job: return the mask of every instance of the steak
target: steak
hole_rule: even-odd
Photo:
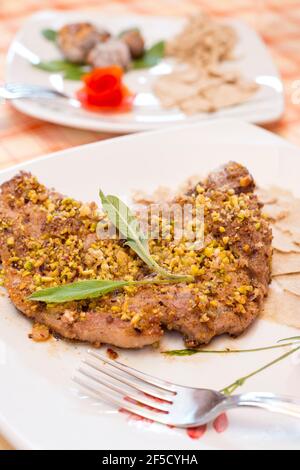
[[[69,339],[89,342],[95,345],[106,343],[125,348],[140,348],[157,342],[166,330],[175,330],[181,332],[188,348],[209,343],[213,337],[226,333],[233,336],[239,336],[260,313],[264,299],[267,294],[271,268],[271,232],[268,222],[261,213],[261,206],[254,192],[254,180],[246,168],[232,161],[218,171],[212,173],[192,190],[176,199],[177,203],[204,207],[204,247],[192,250],[181,240],[160,237],[149,241],[150,252],[160,265],[174,273],[192,274],[196,280],[191,283],[131,286],[99,298],[56,304],[29,301],[27,297],[38,289],[55,286],[85,279],[111,279],[140,280],[154,275],[145,264],[122,240],[97,238],[96,229],[98,223],[108,223],[104,215],[100,213],[95,203],[84,204],[43,187],[32,174],[22,172],[1,186],[0,203],[0,253],[4,274],[4,284],[12,301],[18,310],[36,322],[47,325],[51,331]]]

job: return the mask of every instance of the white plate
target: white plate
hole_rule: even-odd
[[[90,399],[78,398],[71,381],[71,376],[86,352],[86,346],[55,340],[37,344],[27,338],[31,325],[30,321],[18,313],[6,297],[0,297],[0,378],[0,429],[17,448],[50,449],[185,449],[220,448],[224,449],[273,448],[299,449],[300,435],[300,421],[271,415],[261,411],[234,411],[229,414],[229,429],[220,435],[210,426],[202,439],[192,440],[185,431],[133,420],[122,414]],[[63,151],[1,172],[0,183],[10,178],[20,170],[32,171],[43,183],[82,200],[97,200],[98,187],[126,198],[135,187],[151,190],[160,185],[178,186],[188,176],[206,172],[230,160],[236,160],[248,166],[260,185],[277,184],[290,189],[300,196],[298,176],[300,172],[300,151],[272,134],[248,124],[236,121],[218,121],[129,136]],[[151,347],[138,351],[121,351],[119,360],[143,371],[180,384],[220,389],[279,355],[281,350],[229,356],[199,355],[187,357],[165,357]],[[248,381],[242,390],[270,391],[300,396],[300,356],[291,357]],[[299,334],[299,330],[259,320],[239,339],[223,337],[213,341],[213,347],[247,348],[273,344],[279,339]],[[177,334],[169,334],[163,342],[170,348],[184,347]]]
[[[241,71],[244,76],[260,84],[261,88],[248,102],[210,114],[204,113],[189,117],[177,109],[171,110],[163,109],[152,92],[152,83],[158,75],[168,73],[173,69],[170,61],[164,60],[159,65],[148,70],[132,71],[126,75],[126,82],[137,95],[133,112],[120,114],[100,114],[63,105],[58,100],[44,101],[35,101],[21,100],[13,103],[17,109],[34,117],[64,125],[93,130],[124,133],[158,128],[167,125],[228,117],[233,117],[256,123],[264,123],[277,120],[283,112],[284,107],[282,83],[268,50],[255,32],[242,22],[237,20],[226,20],[237,32],[239,39],[235,53],[238,60],[231,62],[230,67]],[[22,27],[12,44],[8,55],[7,72],[6,78],[8,82],[21,82],[49,86],[73,96],[75,89],[79,89],[79,82],[63,80],[61,74],[41,71],[31,66],[30,61],[57,59],[61,56],[56,46],[42,37],[41,32],[44,28],[57,29],[65,23],[85,20],[108,27],[111,31],[117,33],[132,26],[139,26],[145,37],[148,46],[157,41],[170,38],[182,28],[185,20],[172,17],[122,16],[106,16],[93,12],[65,12],[49,11],[33,15]]]

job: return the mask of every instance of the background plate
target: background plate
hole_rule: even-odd
[[[172,68],[171,62],[165,59],[157,66],[147,70],[132,71],[126,74],[126,83],[137,95],[133,111],[129,113],[107,115],[74,108],[58,100],[40,101],[19,100],[13,103],[18,110],[37,118],[64,125],[93,130],[123,133],[151,129],[173,124],[228,117],[234,117],[255,123],[264,123],[277,120],[283,112],[284,105],[282,85],[278,72],[266,47],[257,34],[242,21],[226,19],[226,23],[231,24],[238,34],[239,39],[235,54],[238,59],[229,63],[231,68],[240,70],[244,76],[260,84],[261,88],[248,102],[210,114],[204,113],[189,117],[177,109],[166,110],[161,107],[151,90],[152,83],[158,75],[169,73]],[[147,47],[157,41],[170,38],[182,28],[185,20],[172,17],[142,16],[133,15],[127,16],[107,16],[92,12],[66,12],[48,11],[33,15],[24,25],[17,35],[10,48],[8,56],[6,78],[8,82],[19,82],[21,77],[22,82],[53,87],[72,96],[81,84],[67,80],[63,80],[61,74],[45,72],[35,68],[29,63],[41,60],[58,59],[60,55],[57,47],[42,36],[41,31],[45,28],[57,29],[65,23],[86,20],[106,27],[111,31],[116,33],[137,25],[145,36]]]

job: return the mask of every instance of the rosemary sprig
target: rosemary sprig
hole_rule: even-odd
[[[278,343],[291,340],[295,341],[296,339],[296,342],[300,341],[300,336],[295,336],[293,337],[284,338],[279,340],[278,339]]]
[[[248,349],[243,349],[233,350],[228,348],[221,350],[195,349],[186,349],[165,351],[162,353],[171,356],[187,356],[201,353],[204,354],[225,354],[246,353],[263,351],[287,347],[292,346],[296,343],[300,343],[300,336],[295,336],[278,340],[277,343],[281,343],[284,342],[284,344],[279,344],[263,347]],[[234,382],[221,390],[220,391],[221,393],[229,395],[233,393],[237,388],[243,385],[250,378],[265,370],[270,367],[279,362],[300,349],[300,346],[297,347],[286,353],[282,355],[258,369],[251,373],[238,379]]]
[[[256,370],[250,373],[249,374],[238,379],[234,382],[226,387],[220,390],[220,393],[222,393],[226,395],[230,395],[231,394],[239,387],[243,386],[247,380],[267,369],[279,362],[283,360],[297,351],[300,350],[300,346],[295,347],[291,350],[280,356],[274,360],[268,363]]]
[[[188,356],[198,354],[225,354],[246,353],[264,351],[286,347],[295,344],[295,341],[283,344],[278,344],[269,346],[250,349],[231,349],[227,348],[222,350],[196,349],[185,349],[173,350],[163,351],[162,353],[166,355],[173,356]],[[300,343],[300,337],[296,337],[292,338],[288,338],[285,340],[279,340],[278,342],[286,341],[286,340],[291,339],[289,340],[298,339]]]

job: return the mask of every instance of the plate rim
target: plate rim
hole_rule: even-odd
[[[7,167],[0,170],[0,177],[6,173],[15,170],[21,170],[23,167],[33,163],[53,158],[65,153],[72,153],[72,151],[77,151],[79,148],[83,150],[87,148],[91,148],[105,145],[110,145],[114,142],[125,141],[143,137],[144,134],[151,135],[157,135],[186,129],[200,126],[227,125],[232,125],[240,126],[260,132],[262,136],[268,137],[274,139],[276,139],[277,143],[285,146],[287,145],[291,148],[296,149],[300,151],[299,147],[278,134],[276,134],[269,130],[261,127],[259,125],[247,122],[240,119],[222,118],[222,119],[188,123],[160,129],[155,129],[136,133],[132,133],[121,135],[111,138],[111,137],[98,141],[77,145],[56,151],[43,154],[29,159],[25,161]]]

